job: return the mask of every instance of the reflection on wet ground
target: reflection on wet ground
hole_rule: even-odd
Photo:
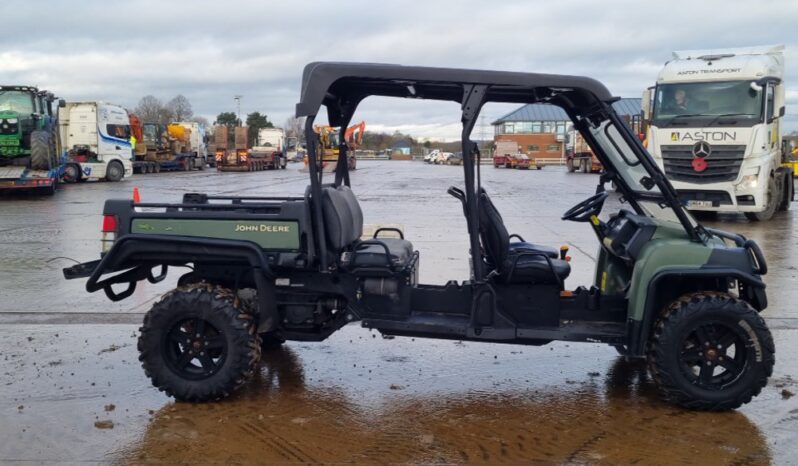
[[[627,464],[767,464],[770,460],[768,448],[759,430],[742,414],[736,412],[712,415],[680,411],[653,401],[652,387],[641,364],[616,358],[607,372],[557,387],[545,387],[531,382],[530,387],[518,386],[512,380],[487,390],[466,386],[453,392],[383,392],[380,402],[367,406],[338,389],[309,386],[302,363],[291,348],[269,354],[257,381],[231,403],[197,406],[182,404],[167,405],[156,413],[142,440],[130,450],[121,452],[121,457],[130,461],[269,463],[452,463],[527,464],[531,462]]]
[[[798,455],[798,401],[797,364],[791,356],[798,349],[797,262],[798,237],[791,212],[765,224],[749,223],[741,217],[725,216],[706,221],[713,226],[738,231],[760,242],[769,260],[769,309],[764,313],[776,339],[777,363],[772,381],[757,399],[734,413],[701,413],[685,411],[658,401],[643,366],[618,358],[613,349],[601,345],[559,343],[538,347],[399,338],[389,340],[352,324],[321,344],[288,343],[284,349],[268,353],[256,379],[230,401],[199,405],[176,403],[150,386],[137,360],[135,323],[159,295],[171,287],[178,273],[162,284],[141,286],[130,300],[111,304],[100,294],[86,295],[82,282],[65,282],[59,268],[70,263],[65,257],[86,260],[97,258],[101,205],[106,197],[129,197],[133,185],[140,186],[144,200],[177,200],[183,191],[289,195],[303,192],[307,177],[292,170],[235,175],[208,173],[140,176],[124,183],[69,185],[53,199],[0,199],[0,373],[0,462],[23,462],[300,463],[675,464],[791,464]],[[439,283],[468,276],[467,241],[461,207],[444,193],[447,185],[461,183],[457,167],[423,167],[418,163],[364,163],[353,176],[353,186],[362,203],[367,223],[399,223],[421,253],[421,281]],[[594,192],[596,176],[567,174],[550,166],[539,173],[484,169],[483,180],[511,230],[531,241],[552,245],[569,244],[573,258],[569,287],[590,283],[597,241],[587,226],[559,221],[562,211]]]

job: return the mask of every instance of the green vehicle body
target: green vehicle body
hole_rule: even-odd
[[[0,89],[0,158],[5,159],[27,157],[31,156],[30,136],[33,131],[42,130],[55,134],[57,126],[57,116],[52,104],[55,99],[52,93],[41,91],[32,86],[2,85]],[[22,103],[29,99],[29,108]],[[14,95],[14,99],[9,98]]]
[[[253,242],[265,250],[276,250],[295,251],[299,249],[300,245],[299,227],[297,222],[285,221],[212,220],[180,219],[133,219],[131,226],[131,232],[137,234],[145,234],[224,239]]]

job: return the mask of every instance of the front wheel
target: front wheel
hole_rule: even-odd
[[[776,183],[774,177],[770,176],[769,179],[767,189],[765,195],[765,209],[760,212],[746,212],[745,215],[750,221],[766,221],[772,218],[776,211],[778,206],[780,197],[777,191]]]
[[[697,292],[682,297],[669,305],[656,324],[648,346],[647,355],[649,370],[663,398],[680,406],[695,409],[715,411],[734,409],[748,402],[761,391],[772,373],[775,357],[775,349],[773,339],[762,317],[747,303],[726,293],[712,292]]]
[[[116,161],[111,161],[108,165],[106,171],[106,180],[110,182],[117,182],[123,179],[125,173],[124,168],[120,162]]]
[[[138,343],[139,357],[146,374],[156,388],[179,400],[192,401],[207,401],[225,398],[241,386],[253,375],[259,364],[261,351],[261,342],[256,330],[256,322],[251,312],[244,308],[231,290],[201,282],[186,285],[166,294],[145,316]]]

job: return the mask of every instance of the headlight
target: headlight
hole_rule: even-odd
[[[743,176],[742,181],[736,187],[741,190],[746,190],[755,189],[758,185],[758,175],[754,174],[752,175],[747,175]]]
[[[18,123],[18,119],[14,118],[10,118],[12,119],[6,119],[6,122],[10,124],[16,124]]]

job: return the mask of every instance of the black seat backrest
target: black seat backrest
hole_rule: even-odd
[[[344,250],[362,236],[363,222],[363,214],[358,202],[350,188],[346,186],[333,187],[328,186],[322,188],[322,207],[327,243],[330,248],[337,253]]]
[[[489,266],[500,271],[507,258],[509,252],[510,236],[505,226],[501,215],[492,202],[490,198],[484,189],[480,188],[479,210],[480,236],[483,246],[485,250],[486,260]]]

